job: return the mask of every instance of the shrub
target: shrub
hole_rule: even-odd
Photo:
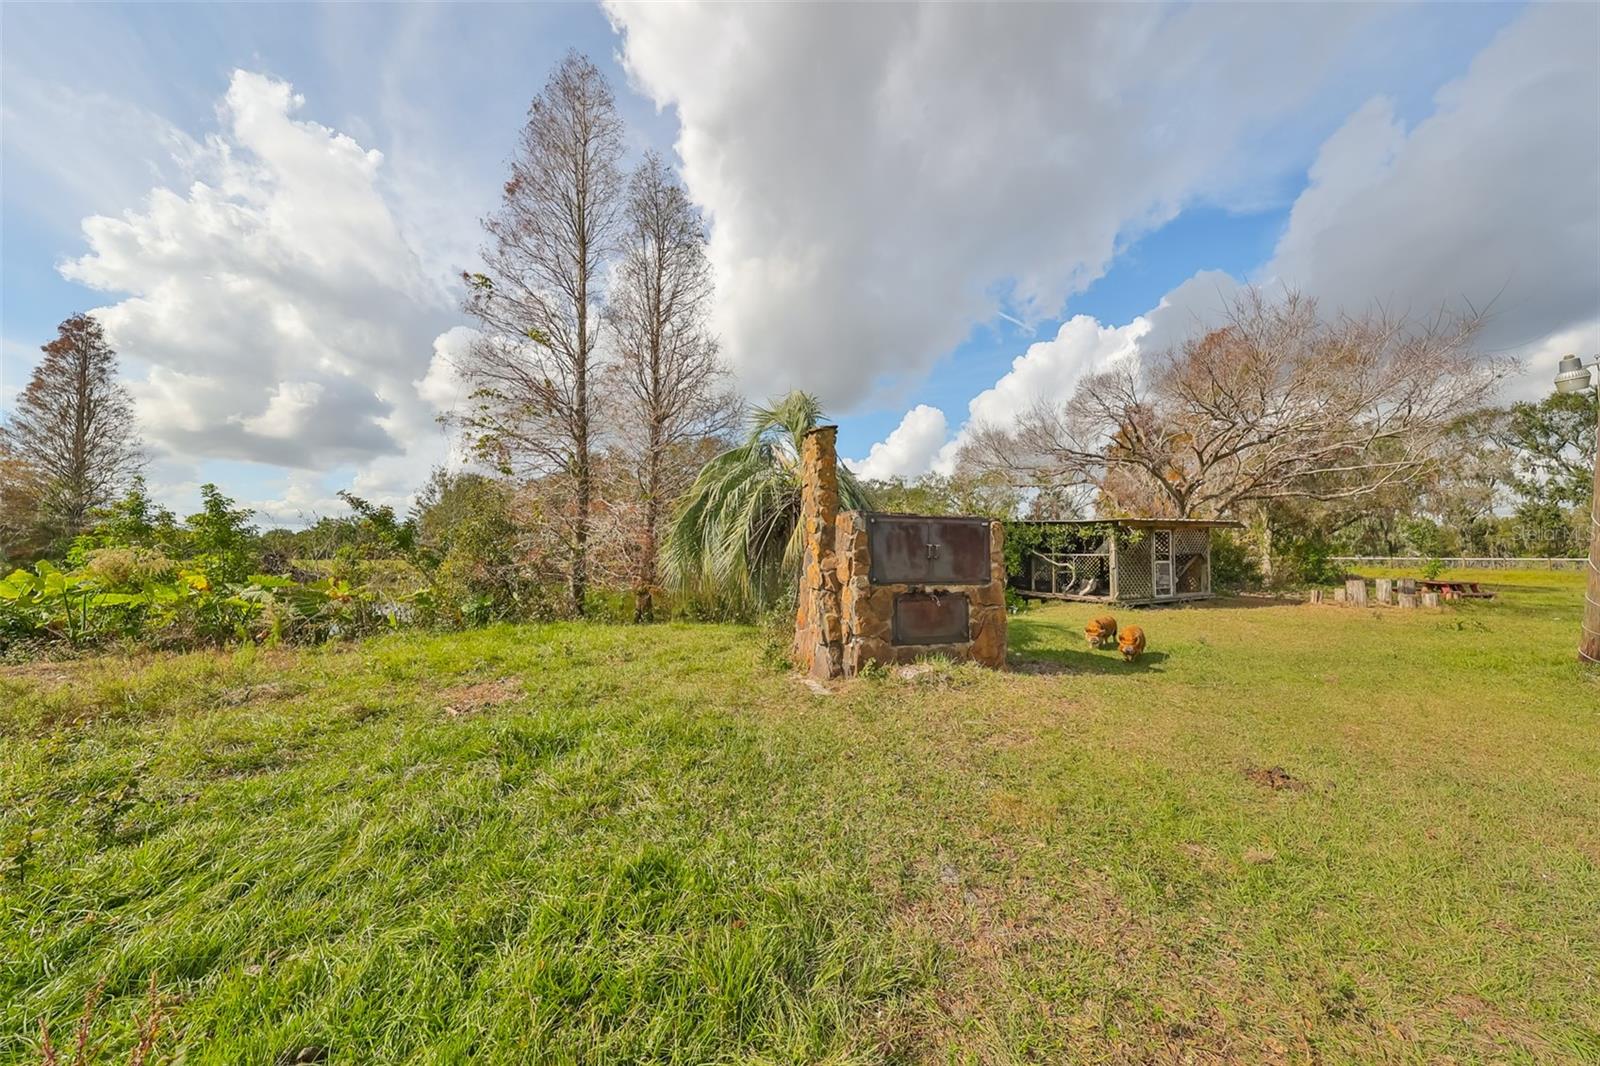
[[[158,549],[141,547],[108,547],[95,549],[87,553],[83,569],[84,573],[95,580],[101,587],[112,589],[142,588],[152,583],[172,579],[177,566]]]
[[[84,645],[125,638],[144,639],[163,647],[185,647],[232,642],[318,641],[355,635],[399,623],[399,615],[367,592],[330,577],[306,583],[268,575],[253,575],[243,582],[214,583],[203,571],[179,568],[155,554],[126,549],[100,549],[87,566],[68,572],[42,561],[31,571],[16,569],[0,583],[0,648],[21,642]]]
[[[235,508],[233,500],[223,495],[214,484],[201,486],[203,509],[185,520],[186,553],[194,568],[204,573],[212,582],[238,582],[259,569],[259,536],[249,521],[254,513],[248,509]]]
[[[773,670],[784,672],[792,668],[792,655],[795,630],[795,613],[793,605],[776,604],[761,612],[757,619],[759,635],[759,656],[762,663]]]
[[[1262,577],[1259,564],[1240,536],[1225,530],[1217,530],[1212,533],[1211,558],[1213,588],[1220,592],[1236,592],[1246,588],[1260,587]]]
[[[1342,566],[1331,561],[1335,548],[1319,530],[1312,530],[1279,533],[1274,540],[1274,577],[1276,583],[1286,586],[1324,585],[1337,583],[1343,576]]]

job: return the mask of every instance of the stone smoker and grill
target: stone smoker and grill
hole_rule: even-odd
[[[853,675],[869,662],[901,663],[936,654],[1002,669],[1006,655],[1005,572],[1002,523],[983,518],[943,517],[839,511],[835,426],[826,426],[804,436],[801,456],[803,560],[795,632],[795,659],[802,670],[819,680]]]

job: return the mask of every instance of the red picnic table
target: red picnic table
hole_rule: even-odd
[[[1442,598],[1447,600],[1469,598],[1493,599],[1496,594],[1481,589],[1478,581],[1429,579],[1420,579],[1417,584],[1427,591],[1438,592]]]

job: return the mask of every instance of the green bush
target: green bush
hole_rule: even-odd
[[[1260,587],[1262,578],[1259,563],[1241,537],[1232,532],[1218,529],[1212,532],[1211,551],[1212,581],[1214,589],[1219,592],[1235,592],[1248,588]]]
[[[1096,522],[1073,526],[1019,522],[1005,522],[1003,552],[1008,579],[1024,575],[1027,557],[1034,552],[1088,552],[1097,550],[1108,536],[1116,536],[1118,544],[1137,544],[1145,537],[1144,530],[1120,527],[1108,522]]]
[[[187,647],[234,642],[314,642],[368,632],[396,624],[400,616],[370,595],[332,577],[305,583],[270,575],[251,575],[243,582],[215,583],[201,570],[176,567],[163,558],[130,549],[98,549],[85,567],[66,572],[43,560],[30,570],[16,569],[0,581],[0,651],[18,643],[84,646],[124,639],[143,640],[161,647]]]
[[[1336,548],[1319,530],[1311,529],[1276,533],[1274,539],[1274,580],[1276,584],[1289,587],[1335,584],[1343,578],[1343,567],[1331,560]]]

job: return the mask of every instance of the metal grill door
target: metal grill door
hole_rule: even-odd
[[[874,584],[926,582],[931,559],[924,519],[904,516],[873,516],[868,518],[868,534],[870,561],[870,579]]]
[[[1154,597],[1159,598],[1168,598],[1174,595],[1173,580],[1173,561],[1172,532],[1163,530],[1152,531],[1152,550]]]
[[[989,524],[987,519],[942,518],[896,515],[868,515],[868,532],[871,581],[875,584],[923,584],[930,585],[985,584],[990,580]]]
[[[895,645],[934,645],[967,643],[970,639],[968,597],[964,594],[903,593],[894,597],[891,639]]]
[[[942,519],[934,518],[927,522],[928,543],[933,547],[933,556],[930,560],[928,582],[934,584],[986,584],[990,578],[989,523],[985,520]]]

